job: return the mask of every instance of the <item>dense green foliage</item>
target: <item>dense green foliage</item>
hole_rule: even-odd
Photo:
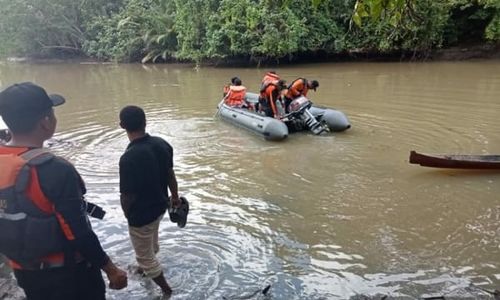
[[[372,0],[370,1],[357,1],[353,18],[354,23],[358,26],[358,33],[361,40],[359,43],[364,43],[364,47],[382,51],[403,50],[425,51],[433,48],[442,46],[445,37],[444,33],[450,18],[450,11],[449,2],[444,1],[426,0],[394,0],[390,1],[378,0]]]
[[[107,18],[111,16],[125,4],[120,0],[106,1],[96,0],[0,0],[0,54],[37,55],[67,53],[81,53],[83,43],[87,40],[88,34],[85,26],[87,20],[99,15]]]
[[[241,58],[254,61],[269,60],[290,60],[301,54],[331,54],[355,52],[370,52],[377,53],[407,51],[426,52],[433,49],[467,43],[500,42],[500,0],[298,0],[14,0],[0,0],[0,56],[41,56],[82,55],[105,60],[156,62],[174,60],[196,61]]]

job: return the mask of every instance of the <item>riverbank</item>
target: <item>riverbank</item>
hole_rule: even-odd
[[[431,59],[434,60],[440,60],[455,61],[459,60],[482,59],[500,59],[500,43],[496,44],[472,45],[465,45],[453,47],[445,49],[439,49],[432,52]]]
[[[500,59],[500,43],[496,44],[467,44],[441,49],[435,49],[427,52],[397,51],[381,53],[382,52],[374,52],[364,49],[356,49],[349,51],[333,54],[319,51],[312,53],[304,53],[286,58],[276,59],[253,57],[237,57],[220,59],[204,60],[199,63],[174,60],[172,59],[158,64],[166,63],[170,64],[224,67],[255,67],[268,66],[289,65],[309,63],[340,62],[417,62],[440,61],[459,61],[479,59]],[[121,62],[115,61],[104,61],[86,57],[66,56],[68,57],[8,57],[3,61],[14,63],[51,64],[67,63],[84,64],[116,64]]]

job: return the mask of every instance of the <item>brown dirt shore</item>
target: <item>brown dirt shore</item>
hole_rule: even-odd
[[[479,59],[483,58],[488,59],[500,59],[500,43],[496,44],[497,45],[492,44],[480,45],[469,45],[459,46],[447,49],[437,50],[433,52],[432,59],[437,60],[460,60]]]

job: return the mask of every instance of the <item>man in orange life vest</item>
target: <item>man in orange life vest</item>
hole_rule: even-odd
[[[307,97],[308,90],[312,88],[315,92],[319,85],[319,81],[315,80],[310,81],[304,78],[298,78],[291,83],[288,87],[285,97],[285,109],[288,113],[289,106],[292,101],[297,98],[301,96]]]
[[[241,108],[244,107],[248,107],[248,106],[245,100],[246,91],[247,91],[246,87],[243,86],[242,83],[241,79],[237,77],[233,77],[235,78],[232,78],[232,83],[228,88],[226,95],[224,98],[224,103],[232,107],[237,107]]]
[[[261,88],[262,90],[263,86],[270,82],[277,82],[281,79],[279,75],[274,71],[268,71],[264,76],[261,82]]]
[[[280,119],[280,114],[277,105],[278,102],[278,106],[281,100],[280,98],[281,90],[285,88],[285,81],[280,79],[279,75],[272,71],[268,71],[265,75],[261,83],[259,103],[259,111],[263,111],[268,116]]]
[[[101,268],[107,274],[110,289],[121,289],[127,286],[127,277],[126,272],[116,267],[103,250],[97,237],[90,226],[83,197],[86,191],[83,181],[73,165],[43,149],[43,143],[54,134],[57,122],[53,107],[64,103],[65,99],[58,95],[48,95],[44,89],[32,83],[26,82],[12,85],[0,93],[0,113],[11,134],[11,139],[6,145],[0,146],[0,247],[0,251],[8,258],[19,286],[23,288],[28,300],[54,300],[79,299],[84,300],[105,299],[105,284],[102,277]]]

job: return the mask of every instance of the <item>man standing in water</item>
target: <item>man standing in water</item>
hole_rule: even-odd
[[[7,256],[19,286],[23,288],[28,300],[65,300],[69,299],[88,300],[105,299],[105,285],[101,272],[101,268],[107,275],[112,289],[121,289],[127,286],[127,273],[116,267],[103,250],[97,237],[91,227],[85,209],[84,195],[86,190],[82,179],[72,164],[43,148],[43,143],[54,135],[57,122],[53,108],[64,103],[65,99],[59,95],[48,95],[44,89],[32,83],[25,82],[10,86],[0,93],[0,114],[9,130],[10,138],[6,145],[0,146],[0,251]]]
[[[168,206],[168,188],[172,195],[170,204],[174,207],[179,207],[181,203],[178,194],[177,180],[173,168],[173,148],[164,140],[158,137],[151,136],[146,133],[146,120],[144,111],[138,106],[125,106],[120,113],[120,126],[125,129],[130,142],[119,163],[120,175],[120,181],[121,205],[128,222],[130,238],[136,254],[136,258],[139,265],[139,270],[154,281],[162,290],[165,296],[170,296],[172,291],[165,278],[156,254],[159,250],[158,237],[159,224]]]

